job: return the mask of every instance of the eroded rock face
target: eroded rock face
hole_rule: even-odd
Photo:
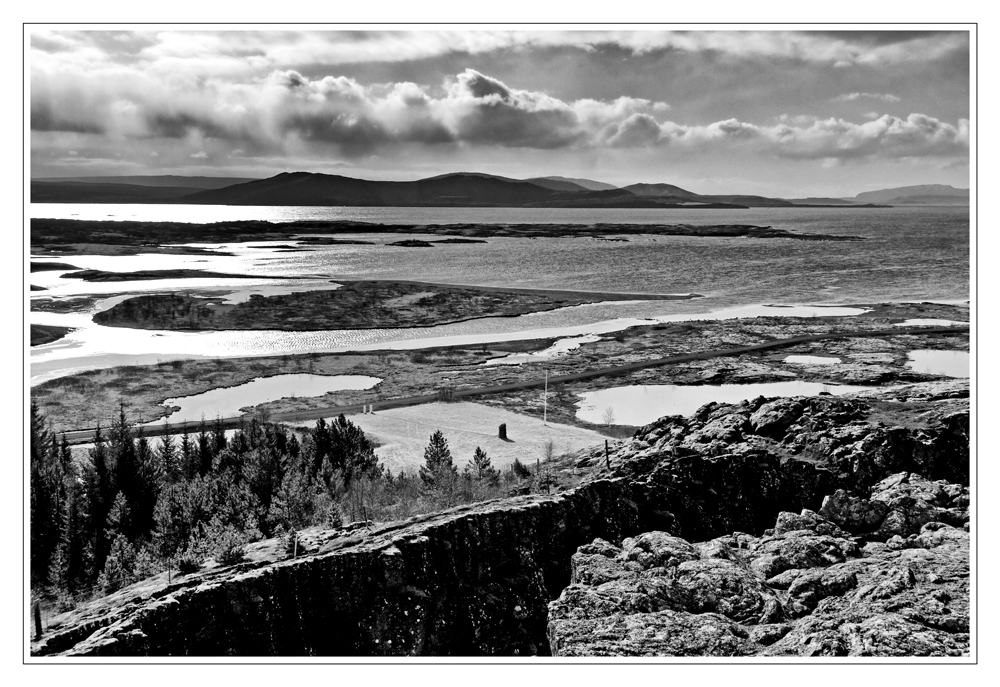
[[[554,496],[525,496],[478,504],[362,530],[329,534],[296,561],[273,557],[225,569],[134,586],[79,609],[31,649],[34,655],[546,655],[551,649],[565,655],[712,655],[861,653],[952,652],[967,644],[968,566],[968,400],[954,386],[934,385],[932,389],[898,390],[893,400],[832,398],[756,400],[734,405],[708,404],[691,418],[662,418],[616,448],[607,474],[603,445],[593,452],[603,474]],[[911,643],[886,639],[896,629],[906,629]]]
[[[954,524],[968,517],[960,507],[966,488],[941,481],[932,482],[910,473],[900,473],[880,482],[873,496],[882,505],[882,522],[856,518],[858,498],[843,492],[826,504],[849,504],[841,524],[858,526],[882,537],[884,522],[905,522],[905,529],[885,542],[858,539],[836,523],[812,511],[779,514],[775,527],[760,537],[738,533],[695,544],[664,533],[652,532],[624,540],[619,548],[604,540],[582,548],[573,557],[573,582],[549,607],[548,635],[554,656],[961,656],[969,650],[969,534],[965,528],[927,517],[951,519]]]

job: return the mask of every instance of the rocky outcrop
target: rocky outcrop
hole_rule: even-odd
[[[904,473],[880,482],[871,502],[884,504],[880,522],[856,518],[858,501],[843,493],[824,502],[824,511],[846,525],[892,536],[884,543],[855,536],[816,512],[780,513],[775,526],[760,537],[738,533],[695,544],[658,531],[624,539],[620,547],[600,539],[580,548],[573,557],[572,583],[549,607],[548,635],[554,656],[959,656],[969,651],[969,537],[966,526],[968,492],[964,487]]]
[[[468,506],[398,524],[331,538],[315,554],[271,564],[247,564],[213,572],[138,596],[128,589],[107,598],[106,604],[47,638],[33,653],[72,655],[514,655],[549,654],[545,633],[546,605],[569,581],[571,555],[577,546],[596,537],[618,539],[638,527],[635,504],[629,499],[624,480],[599,480],[557,497],[529,496]]]
[[[549,654],[688,655],[892,653],[952,653],[967,645],[968,565],[968,399],[953,387],[925,385],[885,398],[758,399],[735,405],[708,404],[690,418],[665,417],[617,445],[607,468],[603,445],[577,459],[572,471],[592,471],[582,484],[551,496],[531,495],[486,502],[370,528],[313,532],[307,538],[306,555],[293,559],[272,542],[255,543],[248,563],[169,580],[163,575],[91,603],[54,623],[42,642],[31,646],[34,655],[510,655]],[[907,641],[886,639],[903,630],[911,633]]]

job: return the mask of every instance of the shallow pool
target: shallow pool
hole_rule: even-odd
[[[596,424],[615,424],[641,426],[667,415],[690,415],[703,405],[710,402],[736,403],[760,396],[812,396],[824,392],[839,395],[865,390],[870,387],[825,384],[813,382],[792,381],[772,383],[682,386],[676,385],[638,385],[613,388],[581,393],[582,399],[578,404],[577,419]]]
[[[583,344],[600,341],[602,337],[592,334],[559,339],[551,346],[541,351],[525,353],[513,353],[502,357],[489,360],[483,364],[487,366],[502,365],[517,365],[528,363],[546,361],[578,348]]]
[[[837,357],[818,356],[810,355],[791,355],[784,358],[784,362],[793,364],[824,365],[840,364],[841,359]]]
[[[970,373],[970,356],[968,351],[940,350],[914,350],[909,353],[907,367],[921,373],[960,378],[969,377]]]
[[[920,319],[911,319],[896,323],[893,325],[898,327],[921,326],[968,326],[970,322],[941,319],[933,319],[924,318]]]
[[[166,399],[161,405],[180,408],[164,419],[158,420],[156,424],[167,421],[173,423],[188,421],[197,421],[204,418],[209,422],[218,416],[224,418],[239,415],[242,408],[285,398],[321,396],[334,391],[370,389],[383,380],[376,377],[356,375],[343,375],[333,376],[302,373],[278,375],[256,379],[238,386],[214,389],[198,394],[183,397]]]

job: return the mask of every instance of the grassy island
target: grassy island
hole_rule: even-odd
[[[431,326],[484,317],[508,317],[593,302],[613,300],[658,300],[690,298],[695,296],[599,293],[463,286],[402,281],[342,281],[340,289],[311,291],[271,296],[252,295],[247,302],[228,304],[221,298],[200,298],[181,294],[139,296],[128,299],[94,316],[94,321],[105,326],[192,331],[211,330],[276,330],[295,331],[415,327]]]

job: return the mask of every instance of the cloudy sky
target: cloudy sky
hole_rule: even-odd
[[[701,193],[754,193],[779,196],[847,195],[878,188],[923,183],[969,184],[970,42],[965,31],[706,31],[386,31],[372,32],[216,30],[64,31],[35,26],[29,33],[31,176],[36,177],[133,174],[185,174],[264,177],[285,171],[312,171],[375,179],[414,179],[452,171],[477,171],[521,178],[539,175],[584,177],[616,183],[667,182]]]

